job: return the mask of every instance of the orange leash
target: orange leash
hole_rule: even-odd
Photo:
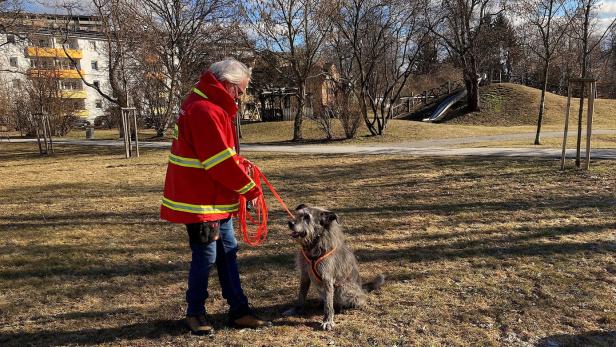
[[[252,246],[257,246],[263,243],[267,236],[268,209],[263,194],[256,199],[256,203],[253,207],[255,216],[253,217],[247,210],[247,202],[245,196],[240,196],[240,203],[238,215],[240,229],[242,233],[244,242]],[[249,175],[251,175],[255,184],[262,187],[263,181],[280,204],[285,210],[291,219],[295,217],[288,208],[280,196],[257,166],[247,161]],[[249,231],[247,225],[247,221],[257,226],[255,231]]]

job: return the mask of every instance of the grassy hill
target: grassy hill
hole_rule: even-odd
[[[501,84],[494,84],[481,88],[480,95],[481,111],[468,114],[462,114],[463,104],[458,106],[447,123],[454,124],[494,126],[513,126],[536,125],[539,107],[541,90],[516,84],[503,83]],[[616,100],[598,99],[595,102],[595,109],[593,115],[593,122],[596,127],[616,128]],[[544,120],[544,125],[555,125],[562,126],[564,122],[564,117],[567,98],[551,93],[547,93]],[[580,100],[572,98],[571,115],[571,120],[577,121],[577,114]]]

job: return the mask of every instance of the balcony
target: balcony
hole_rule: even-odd
[[[78,71],[73,69],[29,69],[28,72],[29,77],[34,78],[48,78],[69,79],[79,79],[80,77]],[[79,70],[83,76],[85,74],[83,70]]]
[[[26,56],[29,57],[57,58],[67,58],[67,55],[62,48],[33,47],[26,47]],[[82,50],[72,49],[67,49],[68,56],[74,59],[82,59],[83,55]]]
[[[85,90],[61,90],[60,93],[61,98],[81,99],[85,99],[87,98],[87,94]]]
[[[83,118],[87,118],[89,115],[89,111],[84,109],[82,110],[76,110],[72,113],[76,116]]]

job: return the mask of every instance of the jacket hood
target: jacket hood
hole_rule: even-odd
[[[237,104],[231,95],[226,90],[222,83],[221,83],[209,70],[203,73],[199,81],[195,86],[197,88],[207,96],[208,100],[224,109],[227,113],[229,117],[234,117],[238,110]]]

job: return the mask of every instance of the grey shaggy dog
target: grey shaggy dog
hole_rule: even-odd
[[[334,319],[334,307],[340,308],[354,308],[363,306],[366,302],[366,293],[378,289],[384,282],[384,275],[380,275],[370,282],[362,283],[358,270],[358,264],[356,258],[351,250],[346,244],[336,214],[321,208],[309,206],[301,204],[296,209],[295,219],[288,223],[292,237],[302,246],[297,256],[297,263],[300,273],[300,284],[298,301],[296,306],[288,310],[283,314],[288,316],[300,314],[303,309],[308,291],[312,282],[324,303],[324,319],[322,325],[323,330],[330,330],[335,326]]]

